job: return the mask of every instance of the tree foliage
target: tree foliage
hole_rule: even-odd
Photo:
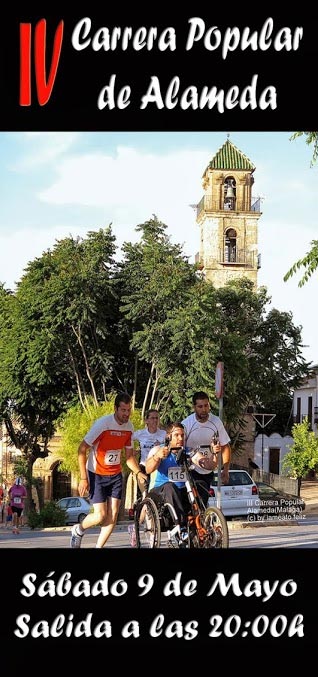
[[[123,246],[123,256],[120,262],[115,261],[115,241],[110,227],[88,233],[86,238],[66,238],[28,265],[14,295],[0,286],[0,415],[6,422],[12,441],[30,460],[30,469],[37,455],[47,453],[49,440],[65,412],[70,410],[63,422],[64,469],[77,471],[77,447],[94,419],[106,411],[113,411],[113,393],[122,389],[134,395],[137,408],[134,415],[140,427],[145,409],[154,406],[159,407],[163,422],[184,417],[192,410],[192,394],[198,390],[206,390],[210,396],[213,410],[219,413],[214,391],[215,368],[218,361],[224,361],[224,420],[232,437],[238,434],[246,407],[251,402],[256,403],[260,411],[286,412],[291,402],[292,392],[305,374],[307,365],[301,355],[301,330],[293,325],[291,314],[268,309],[269,300],[265,287],[255,290],[251,281],[244,278],[216,289],[185,256],[181,245],[172,243],[166,232],[167,226],[154,217],[136,227],[141,239],[135,245],[127,241]],[[277,415],[276,425],[283,426]]]
[[[318,240],[313,240],[311,243],[311,249],[301,258],[292,265],[283,278],[285,282],[292,277],[299,269],[303,268],[305,271],[298,283],[300,289],[306,283],[318,267]],[[318,132],[295,132],[290,139],[293,140],[303,135],[305,135],[306,143],[313,146],[313,152],[311,166],[312,166],[316,163],[318,156]]]
[[[306,270],[298,283],[298,286],[301,287],[307,282],[312,275],[317,270],[318,266],[318,240],[312,240],[311,243],[311,249],[306,253],[304,257],[295,262],[285,275],[283,279],[286,281],[294,275],[299,269],[303,268]]]
[[[137,399],[143,412],[158,399],[158,384],[163,375],[160,370],[159,362],[163,351],[166,351],[165,335],[163,327],[169,313],[183,306],[189,294],[189,290],[196,279],[194,266],[188,263],[180,245],[172,244],[166,233],[167,226],[160,222],[154,214],[152,219],[136,227],[136,231],[141,233],[140,241],[136,244],[124,243],[123,248],[124,257],[118,271],[117,282],[122,291],[122,302],[121,309],[123,320],[130,328],[130,346],[138,356],[138,386]]]
[[[282,463],[282,466],[285,473],[300,479],[304,477],[308,472],[310,470],[316,470],[318,467],[318,439],[313,431],[311,431],[307,417],[302,423],[294,424],[292,431],[292,436],[294,440],[293,445],[289,445],[290,450],[285,456]]]
[[[29,319],[27,304],[24,304],[18,293],[14,295],[5,291],[2,286],[0,290],[0,417],[4,421],[11,443],[21,451],[26,462],[25,476],[27,480],[28,498],[31,502],[31,487],[32,467],[36,458],[48,456],[48,443],[54,432],[54,421],[61,412],[65,395],[58,386],[53,372],[49,373],[45,364],[46,348],[42,337],[37,334],[36,327],[31,327]]]
[[[37,457],[48,455],[48,443],[54,432],[57,419],[72,401],[79,400],[84,408],[89,397],[97,403],[113,386],[112,361],[117,349],[116,338],[117,302],[113,291],[110,273],[113,265],[114,239],[110,228],[88,233],[87,239],[69,237],[56,243],[55,247],[29,263],[14,295],[0,287],[0,416],[5,422],[11,441],[23,454],[27,460],[29,471],[28,491],[30,499],[32,466]]]
[[[300,131],[293,133],[289,140],[294,140],[299,137],[304,136],[307,145],[311,145],[313,148],[313,152],[312,156],[311,167],[317,161],[318,155],[318,132],[316,131],[307,132],[301,131]]]

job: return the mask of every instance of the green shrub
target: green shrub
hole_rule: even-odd
[[[59,526],[64,526],[66,522],[66,515],[65,510],[60,508],[54,501],[50,502],[47,502],[43,508],[39,513],[32,511],[28,514],[28,524],[31,529]]]

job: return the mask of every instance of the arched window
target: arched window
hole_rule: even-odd
[[[224,241],[224,262],[229,263],[236,262],[237,258],[237,234],[235,229],[231,228],[225,232]]]
[[[236,183],[234,177],[227,177],[224,182],[224,210],[235,210],[236,200]]]

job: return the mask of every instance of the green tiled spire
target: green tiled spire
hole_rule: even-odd
[[[248,157],[241,152],[228,138],[220,149],[219,149],[210,162],[207,169],[230,170],[243,170],[254,171],[255,167]]]

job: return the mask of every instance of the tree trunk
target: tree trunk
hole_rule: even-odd
[[[147,401],[150,387],[152,379],[154,369],[154,365],[152,362],[150,374],[149,376],[145,394],[143,403],[142,412],[142,418],[143,420],[145,415],[146,405]]]
[[[132,410],[133,412],[135,408],[136,396],[137,382],[138,370],[138,357],[137,352],[135,356],[134,371],[134,383],[133,387],[132,404]]]

